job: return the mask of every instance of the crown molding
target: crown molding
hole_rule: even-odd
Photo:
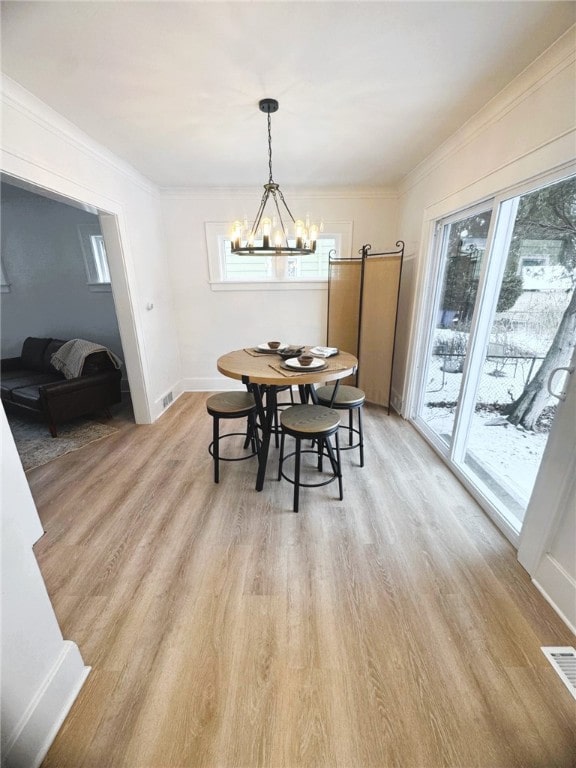
[[[283,189],[284,194],[288,197],[302,199],[306,198],[327,199],[398,199],[398,192],[395,188],[381,187],[350,187],[303,188],[289,187]],[[253,199],[261,193],[261,187],[166,187],[160,188],[160,196],[165,199],[212,199],[216,200],[232,198],[236,199],[245,197]]]
[[[567,68],[573,66],[576,60],[576,25],[574,25],[530,64],[495,96],[453,134],[402,179],[398,188],[399,198],[406,194],[440,166],[451,156],[470,143],[489,127],[499,121],[552,78]]]
[[[0,87],[3,109],[8,106],[20,113],[43,129],[48,131],[91,158],[103,163],[135,184],[148,193],[157,197],[159,193],[158,187],[129,164],[110,151],[86,134],[78,127],[6,75],[1,72],[0,81]]]

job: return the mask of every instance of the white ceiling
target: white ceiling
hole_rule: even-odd
[[[266,117],[256,106],[262,97],[278,98],[281,108],[272,118],[275,181],[290,186],[394,185],[575,22],[576,3],[547,1],[425,2],[292,2],[122,2],[2,2],[2,68],[4,72],[162,187],[241,186],[265,183],[268,174]]]

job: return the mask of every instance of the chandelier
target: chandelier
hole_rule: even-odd
[[[271,115],[279,109],[278,100],[266,98],[259,101],[259,109],[267,114],[268,130],[268,154],[269,176],[268,183],[264,184],[264,191],[257,214],[251,227],[248,226],[248,221],[235,221],[232,226],[232,253],[243,255],[306,255],[314,252],[321,225],[311,224],[308,215],[305,220],[295,219],[291,212],[277,183],[273,181],[272,160]],[[272,215],[264,215],[271,198]],[[290,236],[294,245],[290,245],[289,238]],[[255,244],[261,241],[261,245]],[[292,233],[288,227],[292,228]]]

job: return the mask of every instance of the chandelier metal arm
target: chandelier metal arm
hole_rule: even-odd
[[[286,202],[281,190],[278,187],[277,191],[293,223],[295,223],[295,219],[289,207]]]

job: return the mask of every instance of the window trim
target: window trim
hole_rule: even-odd
[[[204,225],[205,231],[208,263],[209,283],[212,291],[259,291],[282,290],[327,290],[328,278],[316,278],[304,279],[279,277],[271,279],[247,281],[225,280],[222,276],[222,257],[219,242],[222,237],[227,238],[229,231],[229,224],[225,222],[214,222],[206,221]],[[324,223],[324,231],[320,237],[334,235],[340,237],[340,255],[345,256],[350,255],[352,247],[353,221],[332,221]]]

